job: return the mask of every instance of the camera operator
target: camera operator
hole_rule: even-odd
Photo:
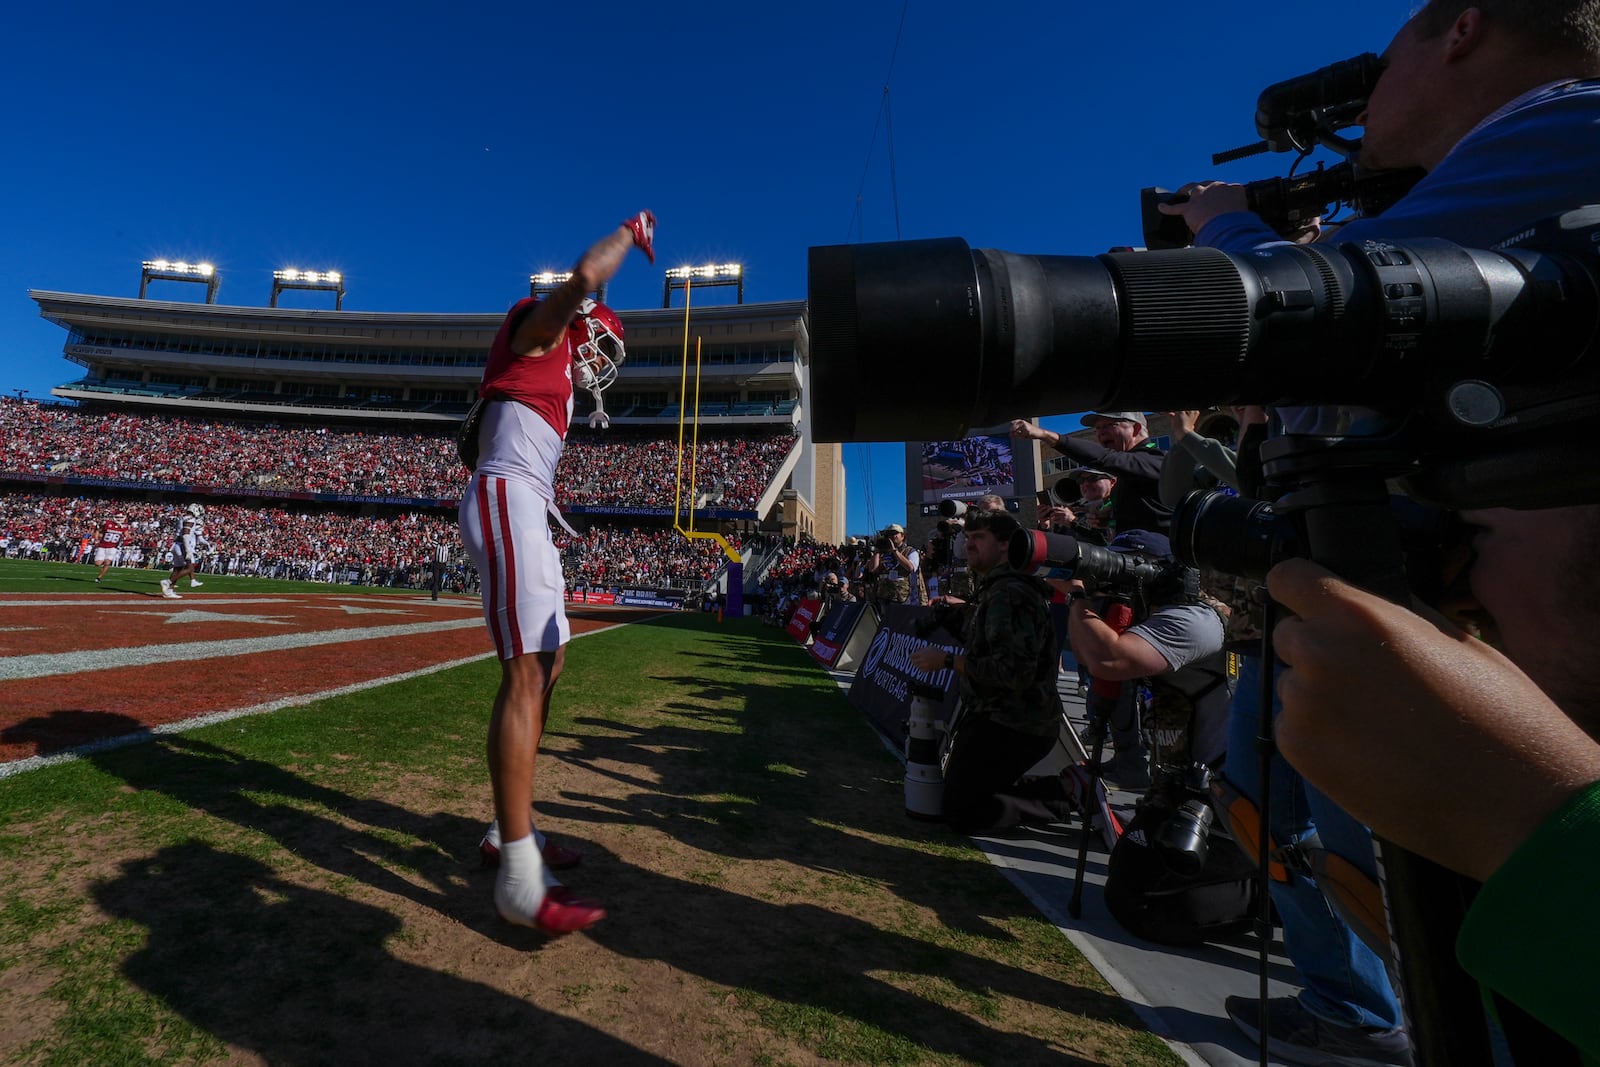
[[[874,598],[879,603],[921,603],[916,593],[921,553],[907,544],[904,527],[899,524],[891,524],[878,535],[866,567],[866,575],[873,582]]]
[[[1117,480],[1113,474],[1095,468],[1079,466],[1068,473],[1078,487],[1079,499],[1070,504],[1051,504],[1044,493],[1040,493],[1039,528],[1071,535],[1092,544],[1103,545],[1112,537],[1110,502]]]
[[[1600,957],[1600,917],[1594,903],[1600,875],[1600,666],[1590,645],[1600,623],[1600,505],[1535,511],[1499,509],[1462,513],[1478,529],[1470,586],[1490,625],[1479,641],[1433,613],[1415,614],[1347,584],[1307,560],[1280,564],[1267,575],[1273,597],[1299,617],[1282,620],[1274,635],[1284,662],[1278,744],[1294,765],[1384,837],[1474,879],[1484,880],[1457,939],[1457,955],[1468,973],[1580,1048],[1586,1062],[1600,1062],[1600,1015],[1594,1011],[1594,964]]]
[[[1147,419],[1141,411],[1092,412],[1082,417],[1081,423],[1095,431],[1095,442],[1070,437],[1045,429],[1025,419],[1012,420],[1011,432],[1014,437],[1041,441],[1084,466],[1110,474],[1115,482],[1108,489],[1106,527],[1110,533],[1120,530],[1162,530],[1170,523],[1170,510],[1160,502],[1159,476],[1165,453],[1149,438]]]
[[[1076,581],[1069,584],[1069,630],[1073,653],[1098,681],[1128,683],[1147,678],[1155,697],[1150,714],[1164,729],[1182,729],[1187,735],[1187,752],[1174,754],[1179,763],[1218,763],[1225,749],[1230,692],[1223,648],[1223,616],[1189,589],[1163,591],[1149,604],[1138,605],[1133,625],[1120,633],[1104,619],[1105,601]],[[1102,771],[1109,781],[1130,788],[1144,788],[1150,781],[1147,754],[1137,717],[1136,686],[1123,684],[1115,698],[1092,686],[1088,702],[1092,722],[1109,723],[1117,753]],[[1145,530],[1120,533],[1107,547],[1114,552],[1136,554],[1154,562],[1174,563],[1168,538]],[[1168,708],[1180,709],[1177,715],[1167,713]]]
[[[1600,199],[1600,139],[1593,135],[1600,118],[1600,3],[1595,0],[1486,0],[1476,4],[1431,0],[1400,29],[1384,53],[1385,70],[1367,100],[1360,162],[1373,169],[1419,166],[1428,172],[1407,194],[1377,217],[1352,220],[1337,233],[1339,243],[1433,236],[1475,247],[1491,247],[1541,219]],[[1245,207],[1242,187],[1205,181],[1179,189],[1190,199],[1159,209],[1183,217],[1200,244],[1242,254],[1282,240]],[[1314,1007],[1274,1002],[1270,1050],[1290,1040],[1291,1029],[1315,1044],[1351,1039],[1353,1056],[1365,1036],[1399,1025],[1398,1007],[1390,994],[1373,1015],[1324,999]],[[1274,418],[1288,432],[1339,433],[1366,429],[1368,414],[1356,408],[1275,409]],[[1327,960],[1322,970],[1336,983],[1340,974],[1371,974],[1367,995],[1386,982],[1381,961],[1374,956],[1353,970],[1342,960]],[[1250,1033],[1257,1005],[1230,997],[1229,1014]],[[1304,974],[1307,970],[1288,928],[1297,920],[1285,913],[1286,948]],[[1292,795],[1277,788],[1275,767],[1274,798]],[[1241,675],[1240,692],[1253,686]]]
[[[1047,610],[1048,588],[1042,580],[1016,572],[1006,560],[1010,536],[1021,527],[1004,511],[967,514],[965,547],[969,568],[979,581],[976,601],[965,606],[953,598],[943,598],[937,609],[966,607],[958,624],[966,650],[957,656],[931,646],[914,651],[910,660],[921,671],[953,670],[959,679],[963,711],[952,731],[944,774],[943,816],[952,829],[969,834],[1015,825],[1025,813],[1017,798],[1002,795],[1055,747],[1063,713],[1056,687],[1056,650]]]
[[[970,600],[975,592],[972,574],[968,569],[965,545],[965,517],[958,517],[950,520],[954,534],[951,541],[951,554],[949,571],[941,585],[949,595],[964,600]],[[996,494],[987,494],[975,500],[967,514],[982,513],[1005,513],[1007,509],[1004,498]]]

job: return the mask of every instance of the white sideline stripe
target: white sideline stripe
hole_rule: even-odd
[[[309,694],[283,698],[245,708],[210,713],[89,743],[45,756],[28,757],[0,765],[0,780],[25,772],[77,760],[86,756],[152,740],[159,735],[178,733],[243,717],[309,704],[321,700],[354,693],[393,683],[401,682],[493,657],[495,653],[491,651],[394,675]],[[628,624],[617,623],[602,628],[572,635],[574,640]]]
[[[0,607],[43,608],[49,607],[66,608],[79,608],[87,606],[112,606],[128,608],[137,608],[162,599],[156,594],[135,594],[134,599],[127,596],[91,599],[86,594],[77,594],[77,599],[54,598],[47,600],[32,600],[0,601]],[[193,599],[196,604],[217,605],[294,603],[291,599],[280,597],[237,597],[229,598],[209,596],[198,593],[184,594],[181,599]]]
[[[194,642],[63,653],[44,653],[11,657],[0,662],[0,681],[19,680],[182,661],[192,661],[361,641],[434,633],[483,625],[482,619],[460,619],[435,622],[344,629],[263,637]]]

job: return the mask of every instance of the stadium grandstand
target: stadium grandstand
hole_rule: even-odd
[[[73,560],[108,515],[124,510],[137,531],[126,557],[135,565],[160,566],[165,522],[181,504],[203,502],[217,548],[203,569],[378,584],[420,585],[439,543],[461,560],[454,513],[467,475],[455,454],[454,433],[473,401],[500,314],[375,313],[345,309],[342,282],[334,311],[218,305],[213,277],[204,304],[132,298],[30,290],[42,316],[67,331],[63,354],[84,373],[52,389],[52,401],[0,400],[0,552]],[[628,357],[606,398],[610,429],[589,428],[590,396],[581,390],[558,475],[557,504],[578,535],[559,539],[571,589],[647,589],[689,599],[726,589],[725,559],[710,541],[686,539],[677,528],[719,534],[742,555],[745,588],[754,590],[784,544],[803,538],[842,542],[843,474],[837,446],[812,443],[806,411],[808,349],[803,302],[699,306],[687,324],[681,307],[623,311]],[[470,590],[475,577],[457,565],[450,583]]]

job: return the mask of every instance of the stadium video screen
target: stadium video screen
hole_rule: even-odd
[[[922,447],[923,503],[933,503],[946,499],[970,500],[991,493],[1010,498],[1014,495],[1016,479],[1012,440],[1007,433],[975,436],[953,441],[925,442]]]

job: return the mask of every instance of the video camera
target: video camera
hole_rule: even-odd
[[[1359,156],[1360,142],[1341,135],[1338,131],[1356,125],[1385,66],[1380,56],[1367,53],[1267,87],[1258,98],[1255,122],[1261,142],[1212,156],[1214,166],[1266,152],[1296,151],[1303,158],[1319,145],[1330,148],[1345,158],[1329,168],[1321,164],[1309,174],[1256,181],[1244,185],[1248,208],[1280,233],[1289,235],[1336,204],[1345,204],[1361,215],[1377,214],[1404,195],[1425,173],[1419,168],[1378,172],[1362,166]],[[1181,202],[1187,198],[1155,186],[1140,191],[1145,246],[1150,249],[1182,248],[1192,244],[1192,236],[1183,218],[1160,213],[1157,204]]]

